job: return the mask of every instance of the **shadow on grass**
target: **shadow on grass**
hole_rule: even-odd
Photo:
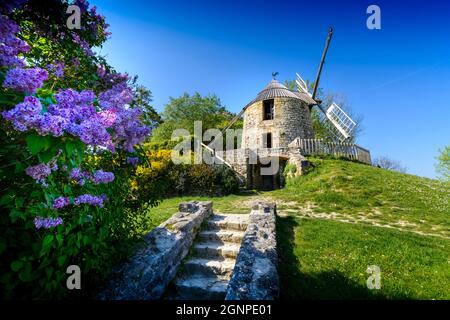
[[[338,270],[328,270],[323,272],[313,273],[306,273],[302,272],[302,263],[295,254],[295,234],[294,230],[299,226],[298,220],[293,217],[281,217],[277,216],[277,241],[279,262],[278,267],[280,279],[280,299],[285,300],[312,299],[387,299],[387,297],[378,292],[369,290],[367,287],[350,279],[343,273]],[[393,299],[408,299],[408,297],[401,296],[397,296]]]

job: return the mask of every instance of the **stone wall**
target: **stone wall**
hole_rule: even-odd
[[[274,99],[274,120],[263,120],[263,101],[256,102],[248,107],[244,113],[244,122],[241,147],[247,149],[265,148],[263,141],[263,135],[269,132],[272,133],[272,148],[287,147],[296,137],[305,138],[314,138],[309,108],[305,103],[298,99],[290,98],[280,97]]]
[[[182,260],[187,254],[199,229],[202,222],[212,214],[212,202],[193,202],[181,203],[179,207],[180,211],[145,236],[145,246],[136,252],[129,261],[118,266],[112,271],[111,276],[105,287],[98,295],[97,299],[116,300],[148,300],[159,299],[164,292],[169,282],[173,279]]]
[[[275,227],[276,221],[276,208],[275,204],[269,204],[258,202],[252,205],[252,211],[249,217],[249,224],[243,239],[230,282],[227,289],[226,300],[272,300],[279,298],[279,279],[277,269],[277,262],[276,231]]]

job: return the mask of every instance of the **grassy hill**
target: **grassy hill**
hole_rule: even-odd
[[[198,197],[194,199],[214,200],[214,211],[226,213],[248,213],[251,202],[257,199],[276,202],[278,210],[277,230],[282,299],[329,298],[335,299],[352,298],[424,299],[450,299],[450,185],[434,180],[385,170],[353,162],[342,160],[311,159],[313,166],[308,174],[289,180],[285,189],[214,198]],[[191,197],[166,199],[158,207],[149,209],[150,227],[156,225],[175,212],[179,202],[193,199]],[[381,290],[367,290],[366,281],[369,275],[366,270],[369,265],[378,265],[381,270]]]

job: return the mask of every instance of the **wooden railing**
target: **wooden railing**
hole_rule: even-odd
[[[301,155],[332,155],[337,157],[341,156],[360,161],[371,165],[370,151],[359,146],[355,144],[351,143],[326,142],[321,139],[302,139],[296,138],[288,147],[299,148]]]

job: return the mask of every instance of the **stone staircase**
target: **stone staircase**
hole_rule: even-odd
[[[169,299],[198,300],[202,299],[207,300],[220,300],[225,298],[227,287],[232,274],[243,237],[248,224],[248,214],[214,214],[206,223],[206,228],[200,231],[191,249],[191,253],[186,257],[180,268],[180,271],[173,281],[167,297]]]

